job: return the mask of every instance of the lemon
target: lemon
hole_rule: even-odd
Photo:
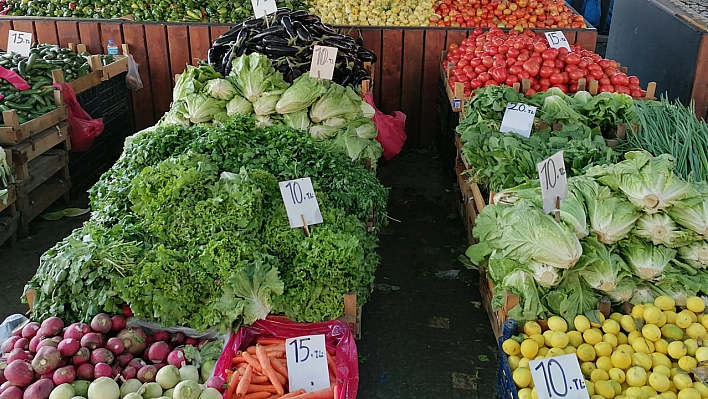
[[[640,388],[642,391],[645,397],[646,398],[650,398],[658,395],[658,394],[651,386],[647,385],[644,386]]]
[[[649,385],[658,392],[664,392],[669,390],[670,386],[670,380],[666,375],[658,373],[652,373],[648,379]]]
[[[540,347],[538,353],[538,355],[542,356],[546,356],[549,350],[549,348],[545,347]]]
[[[675,324],[677,316],[677,313],[674,311],[672,310],[668,310],[670,311],[664,311],[665,316],[666,314],[667,319],[667,323],[674,324]]]
[[[598,358],[596,362],[596,366],[599,370],[600,369],[610,372],[609,371],[613,366],[610,357],[606,356],[598,357]]]
[[[645,324],[642,328],[642,335],[647,339],[653,342],[654,342],[658,341],[661,337],[661,330],[656,325],[652,324]]]
[[[705,384],[701,382],[695,382],[692,384],[692,388],[696,389],[698,391],[702,398],[708,398],[708,386]]]
[[[690,338],[683,341],[687,348],[687,355],[691,356],[695,356],[696,352],[698,348],[698,343],[696,339]]]
[[[576,353],[577,357],[583,362],[589,362],[594,361],[596,355],[594,347],[589,344],[585,343],[578,346]]]
[[[528,387],[532,380],[531,373],[529,369],[525,367],[520,367],[514,370],[512,374],[512,378],[516,385],[520,388],[524,388]]]
[[[531,399],[532,395],[532,389],[530,388],[522,388],[517,392],[518,399]]]
[[[614,380],[611,379],[607,382],[614,388],[615,394],[616,395],[620,395],[622,392],[622,388],[620,383]]]
[[[646,323],[655,324],[659,323],[663,314],[661,310],[658,307],[652,306],[647,308],[646,306],[643,314],[643,318]]]
[[[567,354],[575,354],[577,351],[578,350],[574,347],[570,345],[569,345],[564,348],[563,349],[564,353]]]
[[[591,372],[590,377],[591,381],[595,382],[600,381],[606,381],[609,379],[609,375],[607,371],[603,369],[597,368]],[[596,391],[597,389],[597,384],[596,385]]]
[[[588,318],[586,316],[582,315],[578,315],[574,318],[573,322],[575,329],[581,333],[591,328],[590,322]]]
[[[627,398],[638,399],[647,399],[644,392],[638,387],[630,387],[625,390],[625,394]]]
[[[659,327],[661,327],[667,323],[667,317],[664,313],[663,310],[659,316],[659,322],[658,320],[655,324]]]
[[[673,377],[673,382],[676,387],[679,391],[682,391],[687,388],[691,387],[693,382],[691,378],[691,377],[686,374],[678,374]]]
[[[520,352],[522,356],[526,358],[533,359],[538,353],[538,345],[535,340],[531,339],[525,339],[520,346]]]
[[[567,332],[568,328],[567,322],[562,318],[558,316],[553,316],[548,319],[547,323],[550,330],[557,332],[563,332],[563,333]]]
[[[523,327],[523,330],[526,335],[529,336],[542,333],[542,329],[540,325],[536,322],[534,321],[530,321],[532,322],[526,322]]]
[[[678,399],[701,399],[701,395],[696,389],[692,388],[687,388],[679,390],[678,397]]]
[[[615,349],[618,350],[622,350],[630,354],[634,354],[635,352],[631,345],[627,344],[621,344]]]
[[[595,352],[598,357],[602,356],[606,356],[607,357],[611,355],[613,350],[612,346],[608,343],[603,341],[594,345]]]
[[[683,338],[684,333],[682,329],[678,326],[674,324],[666,324],[661,327],[661,333],[663,337],[667,339],[680,340]]]
[[[696,359],[690,356],[684,356],[679,359],[678,364],[681,369],[687,372],[697,367],[697,364]]]
[[[603,337],[603,342],[607,343],[611,346],[613,350],[619,345],[618,336],[613,334],[604,334]]]
[[[610,379],[618,382],[621,383],[625,382],[625,377],[626,379],[625,373],[622,369],[616,367],[612,368],[608,371],[608,373]]]
[[[610,315],[609,319],[613,320],[619,323],[623,315],[624,314],[622,314],[618,312],[614,312]]]
[[[521,358],[519,362],[518,367],[522,367],[529,368],[529,365],[530,359],[526,358]]]
[[[695,313],[687,309],[686,309],[681,312],[684,312],[690,316],[693,323],[696,323],[697,321],[697,317]]]
[[[669,378],[671,377],[671,373],[669,367],[668,367],[664,365],[659,365],[653,368],[653,374],[662,374]]]
[[[686,329],[686,334],[691,338],[696,339],[699,337],[703,338],[706,334],[706,328],[701,324],[696,323],[694,322],[687,328]]]
[[[701,348],[697,348],[695,355],[697,361],[701,362],[706,361],[708,361],[708,347],[699,347]]]
[[[692,322],[692,318],[690,315],[689,311],[684,310],[678,313],[675,320],[675,324],[680,328],[684,329],[690,326]]]
[[[559,356],[562,356],[566,354],[563,349],[559,348],[551,348],[546,355],[547,358]]]
[[[631,315],[623,315],[620,320],[620,325],[623,330],[628,333],[629,333],[636,330],[636,323],[634,319]]]
[[[602,333],[599,329],[595,328],[591,328],[591,329],[586,330],[583,334],[584,341],[589,344],[594,346],[597,343],[602,341],[603,334]]]
[[[542,334],[533,334],[528,337],[533,340],[534,340],[539,348],[543,347],[545,344],[545,340]]]
[[[687,351],[686,345],[680,341],[673,341],[668,346],[668,355],[672,358],[677,360],[686,355]]]
[[[673,298],[668,296],[659,296],[654,300],[654,304],[659,308],[664,311],[673,310],[675,309],[675,302]]]
[[[552,347],[555,348],[564,348],[568,345],[569,341],[569,340],[565,332],[554,331],[550,336],[549,341]]]
[[[542,335],[544,339],[544,346],[549,347],[549,349],[552,345],[550,343],[550,339],[554,332],[551,330],[545,330]]]
[[[594,328],[601,328],[602,324],[605,322],[605,318],[603,314],[601,312],[599,315],[599,323],[592,321],[591,322],[591,326]]]
[[[636,338],[632,344],[632,348],[637,352],[649,354],[649,353],[653,352],[649,345],[653,347],[653,343],[644,338]]]
[[[651,354],[652,364],[652,368],[656,368],[658,366],[662,365],[670,369],[672,365],[670,360],[665,354],[657,352],[655,352]]]
[[[504,352],[508,355],[519,355],[520,351],[520,344],[516,341],[515,340],[510,338],[510,339],[505,340],[502,345],[502,348]]]
[[[516,369],[519,366],[520,358],[517,356],[512,355],[507,358],[507,360],[512,371]]]
[[[624,350],[617,350],[611,354],[611,360],[614,367],[624,370],[628,369],[632,364],[632,355]]]
[[[701,323],[704,327],[708,328],[708,318],[704,317],[701,322]]]
[[[538,399],[536,388],[534,387],[532,390],[532,399]]]
[[[620,326],[618,322],[614,320],[610,319],[606,319],[602,326],[602,329],[605,333],[610,334],[617,334],[620,330]]]
[[[537,356],[536,356],[534,360],[540,360],[545,358],[545,356],[539,355]]]
[[[703,319],[705,315],[704,313],[698,313],[696,314],[697,318],[697,323],[703,324]]]
[[[583,340],[582,333],[578,331],[569,331],[567,334],[569,341],[570,345],[571,345],[576,348],[580,346],[584,341]]]
[[[633,344],[635,340],[642,337],[641,331],[635,331],[637,330],[630,332],[628,335],[628,342],[631,346]]]
[[[676,365],[671,368],[671,376],[672,380],[676,375],[683,375],[687,374],[685,371],[681,369]]]
[[[628,369],[626,373],[626,380],[627,384],[631,387],[640,387],[645,385],[647,379],[646,370],[641,367],[636,366]]]
[[[653,364],[651,356],[647,354],[643,353],[635,353],[632,357],[632,362],[633,366],[641,367],[647,371],[651,369]]]
[[[666,391],[668,392],[663,392],[659,395],[664,399],[677,399],[677,394],[671,391]]]
[[[594,363],[592,362],[585,362],[581,364],[581,370],[586,379],[591,377],[592,372],[596,370],[597,369]]]
[[[613,399],[616,393],[614,387],[607,381],[602,380],[595,382],[595,390],[596,394],[600,395],[605,399]]]
[[[586,379],[585,380],[585,385],[588,392],[589,396],[591,396],[595,395],[594,384],[593,382]]]
[[[617,339],[618,345],[625,344],[629,343],[628,342],[628,339],[626,334],[622,332],[620,332],[616,335]]]
[[[631,315],[634,318],[642,318],[645,307],[644,305],[637,305],[632,308]]]

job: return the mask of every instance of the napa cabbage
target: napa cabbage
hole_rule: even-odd
[[[283,80],[282,75],[276,72],[272,65],[271,61],[267,56],[256,53],[252,53],[234,59],[232,69],[227,79],[232,83],[237,91],[237,93],[251,102],[256,102],[262,93],[275,90],[284,89],[288,86]]]
[[[227,101],[232,99],[236,94],[236,90],[232,84],[227,80],[222,78],[218,78],[207,81],[203,89],[205,93],[214,98]]]
[[[664,213],[654,213],[652,214],[644,214],[638,220],[634,229],[633,234],[650,241],[655,245],[664,245],[668,247],[673,248],[687,244],[696,240],[697,236],[692,232],[682,231],[671,218],[670,216]]]
[[[626,237],[631,231],[640,215],[631,203],[619,197],[613,195],[609,188],[600,185],[595,181],[591,179],[583,177],[574,181],[575,186],[582,195],[585,201],[589,218],[590,231],[597,236],[598,241],[604,244],[611,245]]]
[[[336,84],[331,84],[326,92],[314,103],[310,109],[310,118],[314,123],[318,123],[334,117],[341,117],[346,120],[350,120],[355,118],[361,114],[361,106],[362,100],[350,87],[346,87]]]
[[[307,131],[310,126],[310,121],[307,110],[302,110],[296,112],[283,115],[283,120],[289,127],[300,130]]]
[[[670,263],[676,258],[677,250],[669,248],[660,245],[656,246],[646,241],[634,238],[634,239],[625,240],[620,243],[620,251],[623,258],[629,266],[633,274],[645,280],[650,281],[658,279],[662,274],[666,268],[670,268]]]
[[[574,268],[585,281],[594,289],[605,292],[613,292],[616,288],[620,280],[627,274],[627,266],[620,256],[614,252],[612,247],[606,246],[599,242],[595,236],[588,236],[582,243],[583,253],[580,259]]]
[[[708,242],[704,241],[697,241],[677,248],[679,256],[684,262],[697,269],[704,269],[708,268]]]
[[[244,98],[236,94],[226,105],[226,110],[228,117],[236,114],[241,115],[251,115],[253,112],[253,106],[251,102]]]
[[[283,94],[276,105],[276,111],[280,114],[287,114],[303,110],[309,107],[323,95],[327,92],[327,84],[324,82],[318,82],[318,79],[310,77],[308,73],[297,78],[293,83]]]

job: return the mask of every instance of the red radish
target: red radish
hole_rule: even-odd
[[[175,347],[180,346],[184,344],[186,338],[185,334],[181,332],[176,332],[178,333],[173,334],[171,338],[171,342]]]
[[[31,339],[28,348],[30,352],[35,353],[36,353],[38,344],[39,344],[41,340],[42,340],[40,336],[37,335]]]
[[[174,350],[168,355],[168,356],[167,360],[168,364],[181,368],[184,362],[185,362],[185,358],[183,349],[179,348]]]
[[[148,347],[149,346],[153,344],[155,342],[154,335],[150,335],[146,337],[145,343]]]
[[[162,368],[168,365],[165,363],[156,363],[158,364],[153,364],[153,365],[156,369],[158,371]]]
[[[21,339],[21,337],[13,336],[4,341],[0,347],[0,352],[5,353],[9,353],[14,347],[17,341]]]
[[[166,342],[158,341],[153,344],[153,345],[149,347],[148,352],[148,359],[153,363],[163,363],[166,359],[170,352],[169,346]]]
[[[61,358],[59,363],[57,367],[58,368],[60,368],[65,367],[70,365],[70,362],[68,357],[66,358]]]
[[[40,378],[36,378],[37,380],[40,379],[47,379],[52,380],[53,378],[53,372],[48,373],[40,375],[36,375]]]
[[[154,336],[155,342],[159,341],[163,341],[166,342],[170,341],[170,335],[168,331],[159,331],[154,334]]]
[[[190,337],[187,337],[185,341],[185,345],[189,345],[194,346],[196,347],[198,344],[198,340],[194,338]]]
[[[72,363],[77,367],[87,363],[89,363],[91,354],[89,349],[87,348],[80,348],[74,355],[72,359]]]
[[[121,339],[113,337],[113,338],[108,339],[106,346],[107,349],[111,351],[114,355],[118,355],[122,354],[125,350],[125,347],[123,342]]]
[[[23,399],[48,399],[48,398],[55,386],[52,380],[43,378],[29,386],[24,392]]]
[[[126,319],[124,316],[120,315],[116,315],[112,317],[111,318],[111,331],[120,331],[125,328],[126,324]]]
[[[97,379],[101,377],[108,377],[112,378],[112,367],[107,364],[103,363],[99,363],[95,365],[94,372],[94,377]]]
[[[213,376],[206,381],[205,386],[207,388],[212,388],[216,389],[221,393],[223,393],[226,382],[222,377],[218,376]]]
[[[19,326],[17,327],[11,331],[11,335],[14,336],[22,337],[22,328],[18,328]],[[23,325],[22,327],[24,327]]]
[[[45,338],[39,342],[36,348],[37,353],[38,352],[44,347],[51,347],[56,348],[58,347],[58,343],[51,339],[47,338]]]
[[[139,328],[127,328],[118,333],[117,337],[123,340],[125,347],[130,353],[134,355],[138,355],[142,353],[147,346],[146,341],[147,336],[143,330]]]
[[[123,316],[126,317],[132,317],[133,315],[133,313],[129,306],[130,305],[122,305],[121,308],[123,311]]]
[[[137,370],[141,369],[143,367],[148,364],[142,359],[140,358],[135,358],[131,360],[128,365],[135,368]]]
[[[3,393],[0,393],[0,399],[22,399],[23,397],[23,393],[21,389],[15,386],[11,386],[6,389],[1,392]]]
[[[36,322],[30,322],[22,328],[22,337],[25,338],[30,339],[34,337],[37,333],[37,332],[40,328],[40,323]]]
[[[122,370],[121,375],[126,379],[134,379],[137,374],[137,370],[133,367],[129,366],[127,367],[126,367]]]
[[[0,384],[4,384],[8,381],[7,380],[4,375],[4,368],[0,368]],[[0,385],[0,393],[2,390],[2,385]]]
[[[12,383],[6,381],[1,385],[0,386],[0,393],[1,393],[5,390],[14,385],[10,384]]]
[[[113,363],[115,358],[112,352],[105,348],[97,348],[91,352],[91,364],[97,365],[100,363],[104,363],[109,364]]]
[[[64,327],[63,321],[57,317],[51,317],[42,322],[40,328],[37,333],[38,335],[46,337],[52,337],[56,335],[61,332]]]
[[[146,348],[143,352],[141,356],[144,359],[148,359],[149,348],[150,347]]]
[[[89,325],[85,323],[79,323],[79,325],[81,328],[84,335],[92,332],[90,325]]]
[[[93,350],[103,347],[105,343],[103,335],[98,333],[88,333],[82,337],[81,342],[81,346]]]
[[[57,367],[59,363],[61,358],[61,354],[57,348],[50,346],[46,346],[39,349],[35,357],[32,361],[32,366],[35,372],[39,374],[45,374],[54,371]]]
[[[4,375],[11,384],[18,387],[24,387],[30,384],[34,380],[35,373],[32,367],[29,363],[22,360],[15,360],[7,365],[4,371]]]
[[[54,371],[53,376],[53,381],[56,385],[60,385],[64,383],[68,383],[69,384],[73,383],[76,377],[76,372],[73,366],[67,366],[58,369]]]
[[[117,376],[121,375],[122,369],[119,365],[113,365],[112,368],[112,378],[119,377]]]
[[[70,325],[69,325],[66,330],[65,330],[63,335],[64,339],[66,339],[71,338],[75,340],[80,341],[84,334],[81,324],[82,323],[74,323]]]
[[[21,338],[17,340],[14,346],[14,348],[18,348],[26,350],[29,348],[30,339],[26,338]]]
[[[6,355],[6,359],[7,363],[11,363],[16,360],[29,360],[29,355],[23,350],[18,348],[14,348],[10,353]]]
[[[76,339],[70,338],[66,338],[58,344],[58,349],[62,356],[66,357],[68,356],[72,356],[77,353],[80,348],[80,343]]]
[[[116,362],[122,367],[126,367],[133,359],[133,355],[129,353],[124,353],[116,357]]]
[[[210,340],[201,340],[196,348],[201,350],[201,349],[206,343],[210,342]]]
[[[92,330],[96,332],[104,334],[110,332],[112,325],[112,319],[106,313],[100,313],[93,317],[90,325]]]
[[[151,365],[146,365],[139,369],[137,373],[137,379],[143,383],[154,382],[157,371],[155,367]]]
[[[94,378],[94,367],[91,363],[87,363],[80,365],[76,370],[76,375],[78,379],[92,381]]]

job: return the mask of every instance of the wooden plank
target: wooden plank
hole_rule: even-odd
[[[597,30],[588,30],[586,31],[578,31],[576,37],[576,44],[586,49],[594,52],[596,47],[597,37]]]
[[[29,223],[43,212],[50,206],[68,192],[71,187],[71,180],[62,178],[61,176],[55,176],[40,186],[30,193],[25,193],[19,192],[18,197],[17,206],[21,213],[21,236],[28,232],[28,227]],[[60,171],[57,175],[61,175]]]
[[[197,66],[198,60],[207,58],[207,52],[211,45],[210,35],[208,26],[194,25],[189,25],[189,36],[190,50],[192,65]]]
[[[0,213],[1,213],[12,206],[15,203],[16,199],[16,186],[11,184],[7,187],[8,189],[8,195],[5,203],[1,199],[0,201]]]
[[[31,192],[43,183],[50,179],[52,176],[61,171],[69,164],[69,156],[66,150],[53,149],[47,152],[29,164],[29,177],[18,182],[23,192]]]
[[[381,75],[382,61],[381,63],[383,49],[382,48],[382,30],[373,28],[371,29],[362,29],[361,36],[364,43],[364,47],[376,54],[378,61],[372,65],[373,75],[373,86],[372,93],[374,97],[374,103],[379,104],[381,100]]]
[[[437,124],[437,96],[433,93],[437,93],[440,76],[440,67],[442,52],[444,48],[445,36],[445,30],[425,30],[424,50],[423,54],[424,60],[422,76],[422,93],[424,94],[421,99],[420,132],[434,132]],[[410,143],[411,146],[422,147],[428,147],[432,142],[432,140],[427,141],[422,140]],[[424,137],[431,137],[431,133],[426,133]]]
[[[34,22],[31,20],[21,19],[13,20],[13,29],[19,31],[31,33],[33,34],[33,41],[36,42],[37,40],[36,36],[36,32],[34,28]],[[2,43],[2,47],[6,47],[7,41],[2,42],[0,38],[0,43]]]
[[[210,28],[211,42],[212,42],[225,33],[230,29],[228,26],[211,26]]]
[[[63,47],[67,47],[69,43],[77,44],[80,42],[78,26],[78,23],[73,21],[57,21],[56,24],[57,32],[59,40],[59,44]]]
[[[168,111],[172,98],[172,78],[170,74],[170,68],[168,55],[165,50],[167,47],[167,41],[166,26],[162,24],[156,24],[154,25],[146,25],[145,29],[147,49],[150,58],[149,67],[155,112],[155,119],[161,118],[164,113]]]
[[[58,35],[57,33],[56,22],[52,20],[48,20],[39,22],[35,24],[36,35],[37,35],[36,39],[38,43],[59,44]]]
[[[575,31],[570,31],[564,30],[566,31],[562,31],[562,32],[566,38],[567,42],[571,44],[575,44],[577,40],[577,32]]]
[[[170,77],[173,78],[177,74],[183,73],[187,65],[191,62],[188,30],[188,26],[180,26],[168,25],[167,28],[168,50],[166,51],[169,55],[171,72]]]
[[[69,124],[65,122],[43,131],[33,137],[31,141],[21,143],[11,148],[13,155],[13,161],[16,166],[29,163],[43,154],[50,149],[67,140],[70,136]],[[24,176],[19,178],[25,178]]]
[[[406,132],[414,133],[418,140],[432,140],[434,135],[434,131],[420,131],[420,116],[421,118],[420,100],[424,95],[422,91],[423,52],[424,42],[424,31],[420,30],[408,30],[404,32],[403,64],[402,68],[401,101],[400,105],[401,111],[407,115],[406,124]]]
[[[450,44],[461,44],[462,40],[466,39],[468,32],[464,30],[451,30],[447,32],[445,43],[445,49],[449,48]]]
[[[100,84],[102,80],[100,75],[98,71],[93,71],[88,74],[74,80],[68,83],[73,89],[75,94],[77,95],[83,92]]]
[[[3,243],[8,242],[10,246],[14,245],[16,241],[16,234],[18,227],[20,217],[20,213],[13,212],[13,214],[11,214],[0,216],[0,245],[5,244]]]
[[[695,111],[698,117],[708,120],[708,35],[702,35],[700,43],[700,47],[697,55],[695,75],[691,98],[695,101]]]
[[[6,19],[1,19],[0,22],[0,42],[0,46],[1,48],[5,48],[7,43],[9,30],[13,30],[12,24],[12,20]]]
[[[113,40],[115,44],[119,48],[119,52],[122,54],[121,47],[123,43],[123,37],[120,23],[102,22],[100,25],[100,32],[101,30],[100,42],[105,49],[108,44],[108,40]],[[92,54],[107,54],[107,51],[102,51],[104,52],[96,53],[92,52]]]
[[[43,131],[67,119],[67,108],[65,105],[61,105],[56,109],[23,124],[15,127],[0,127],[0,144],[17,144],[33,135]],[[3,113],[4,118],[6,113]]]
[[[132,91],[136,129],[139,131],[151,126],[156,122],[153,100],[153,93],[151,83],[151,79],[144,27],[144,25],[140,24],[127,23],[123,25],[124,42],[130,46],[131,52],[139,67],[138,69],[143,85],[143,89]]]
[[[93,54],[103,54],[103,44],[102,46],[99,24],[92,22],[79,22],[78,25],[80,35],[80,39],[81,43],[86,45],[87,51]]]
[[[383,35],[383,46],[384,52],[380,61],[382,65],[382,70],[380,82],[381,92],[381,99],[379,103],[379,107],[382,112],[389,114],[392,112],[400,109],[400,100],[402,63],[403,31],[398,29],[394,30],[384,30]]]

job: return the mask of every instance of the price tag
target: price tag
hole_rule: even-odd
[[[303,219],[306,221],[307,225],[318,224],[323,222],[322,216],[320,210],[312,185],[311,179],[309,177],[279,183],[281,193],[287,212],[291,228],[304,227]]]
[[[563,151],[560,151],[542,162],[537,164],[537,168],[542,191],[542,195],[544,208],[544,212],[548,213],[556,208],[556,202],[558,198],[562,200],[566,198],[568,193],[567,178],[563,155]]]
[[[532,106],[521,103],[511,104],[513,103],[508,103],[500,128],[499,132],[513,132],[527,138],[530,136],[537,107]]]
[[[304,388],[307,392],[323,389],[330,387],[329,375],[324,335],[310,335],[287,339],[286,342],[286,359],[287,363],[289,388],[290,392]]]
[[[571,50],[570,46],[563,32],[559,31],[555,31],[553,32],[546,32],[545,35],[548,41],[551,48],[557,48],[555,49],[564,48]]]
[[[315,45],[313,51],[310,73],[310,76],[314,78],[331,80],[332,78],[338,49],[335,47],[321,46]]]
[[[32,34],[30,33],[17,31],[13,30],[9,30],[8,37],[7,52],[13,52],[19,54],[23,56],[29,56],[32,39]]]
[[[255,17],[259,18],[275,13],[277,10],[276,0],[251,0],[252,5],[254,12]]]
[[[539,399],[553,399],[557,398],[568,399],[589,399],[589,396],[576,354],[565,355],[538,360],[530,361],[529,366]]]

